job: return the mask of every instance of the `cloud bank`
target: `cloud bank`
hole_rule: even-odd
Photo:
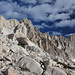
[[[72,13],[73,14],[75,14],[75,0],[15,0],[17,1],[11,0],[4,0],[0,1],[0,15],[2,15],[6,18],[8,19],[11,18],[15,18],[20,20],[24,18],[25,17],[29,18],[30,19],[34,22],[37,23],[41,22],[41,27],[38,23],[37,26],[37,27],[42,28],[46,28],[44,27],[48,28],[53,25],[54,28],[54,26],[57,27],[74,27],[75,25],[75,17],[72,16],[71,18]],[[51,24],[47,24],[45,23],[50,23],[48,22],[54,22]],[[43,24],[45,25],[42,25]]]

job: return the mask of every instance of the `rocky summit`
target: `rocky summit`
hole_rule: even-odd
[[[75,75],[75,35],[71,35],[67,37],[62,36],[58,36],[54,35],[55,36],[50,36],[49,33],[41,33],[38,29],[37,27],[33,26],[32,22],[26,18],[22,19],[24,20],[19,21],[15,19],[6,20],[3,16],[0,16],[0,75]]]

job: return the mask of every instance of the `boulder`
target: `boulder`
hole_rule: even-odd
[[[19,75],[16,71],[12,69],[8,69],[8,75]]]
[[[3,75],[21,75],[19,74],[18,73],[16,70],[12,69],[8,68],[10,69],[6,69],[5,71],[2,71]]]
[[[43,73],[43,69],[41,68],[39,63],[34,60],[30,58],[25,56],[25,57],[20,58],[17,63],[19,67],[20,65],[21,68],[25,68],[26,70],[26,68],[31,72],[36,73],[34,74],[41,75]]]
[[[9,47],[4,44],[1,44],[0,47],[0,56],[4,56],[3,55],[9,52]]]
[[[44,74],[47,75],[67,75],[63,70],[57,67],[52,67],[48,66]]]
[[[25,25],[23,24],[25,23],[21,23],[17,26],[16,26],[14,30],[15,36],[15,37],[19,38],[17,37],[27,37],[27,29]]]
[[[22,47],[17,45],[15,45],[14,44],[9,48],[14,52],[20,54],[25,53],[23,54],[29,55],[27,51],[25,51],[27,50]]]

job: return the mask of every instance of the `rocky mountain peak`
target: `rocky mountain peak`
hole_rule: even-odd
[[[5,19],[1,14],[0,19],[1,20]]]
[[[51,36],[48,34],[50,33],[41,33],[37,27],[33,26],[32,22],[26,18],[22,19],[24,20],[19,21],[15,19],[6,20],[3,16],[0,16],[0,74],[3,75],[75,75],[74,69],[75,69],[75,39],[75,35],[72,35],[68,37],[60,36],[55,36],[57,35]]]
[[[4,25],[3,24],[3,21],[5,21],[5,18],[2,16],[0,16],[0,26]]]

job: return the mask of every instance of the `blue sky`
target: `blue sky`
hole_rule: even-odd
[[[64,35],[64,36],[68,35],[75,34],[75,0],[0,0],[0,15],[2,15],[7,19],[16,18],[14,19],[21,20],[25,17],[31,20],[33,24],[34,25],[38,27],[41,32],[46,33],[44,32],[49,32],[51,36],[52,35]]]

